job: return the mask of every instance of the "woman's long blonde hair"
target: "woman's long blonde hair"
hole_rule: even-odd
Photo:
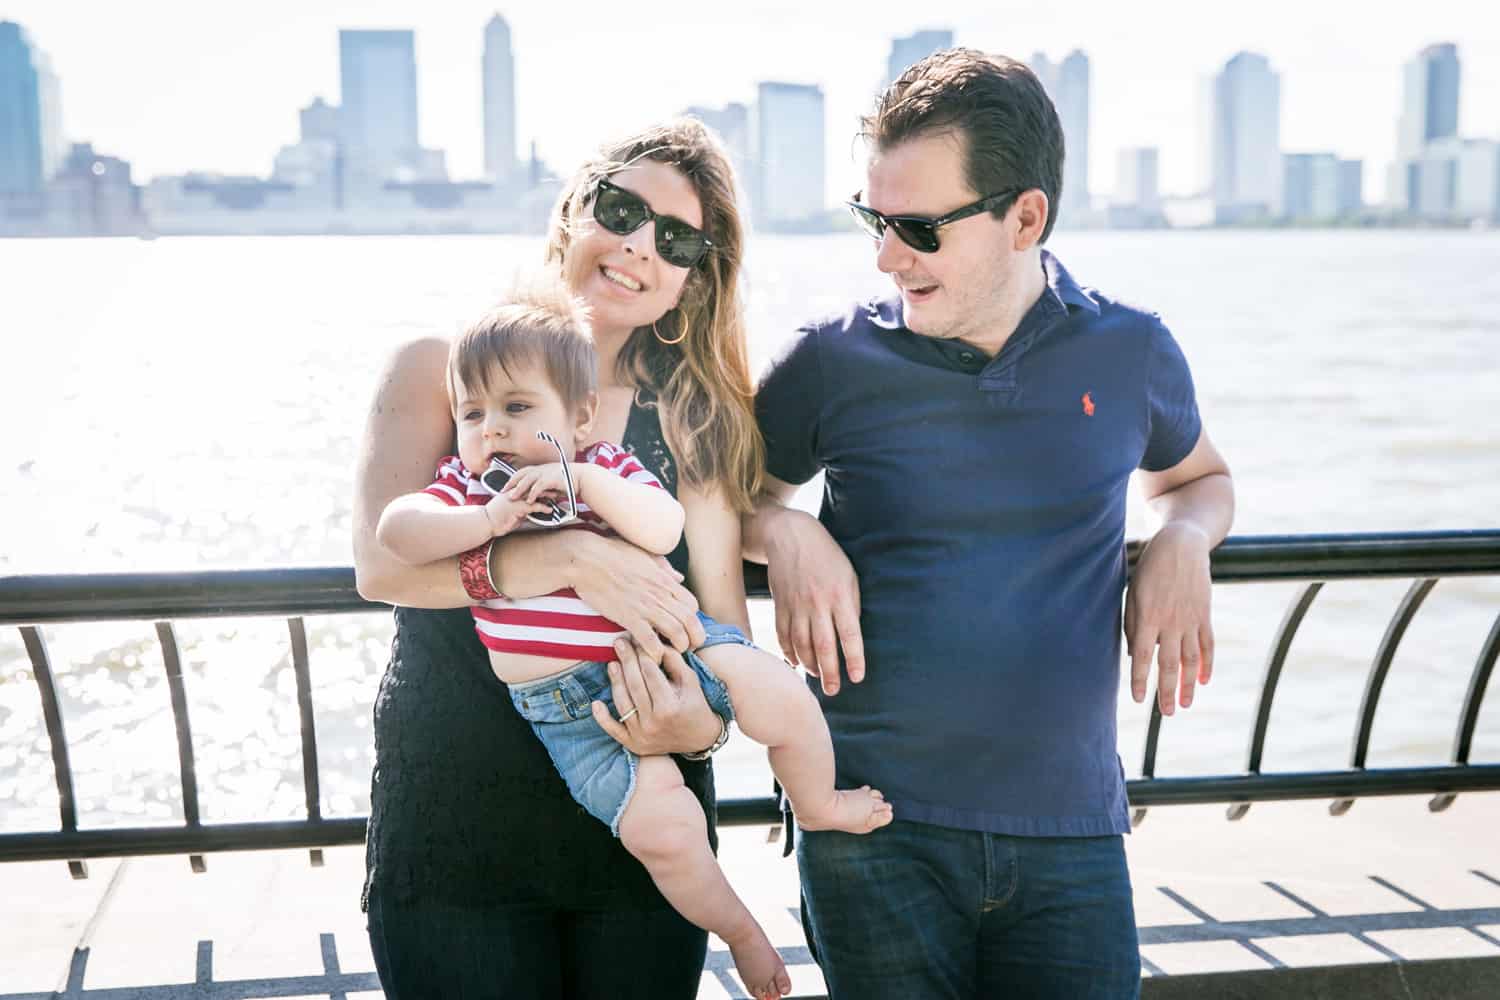
[[[687,277],[679,303],[654,324],[635,329],[618,355],[616,377],[656,393],[664,434],[687,482],[701,489],[720,484],[733,508],[747,512],[764,484],[764,446],[755,420],[746,344],[746,327],[739,285],[744,240],[733,172],[727,153],[711,131],[695,120],[682,117],[608,144],[574,174],[558,199],[549,228],[547,262],[563,266],[578,221],[584,219],[599,180],[644,159],[671,165],[691,182],[701,205],[705,231],[713,246]]]

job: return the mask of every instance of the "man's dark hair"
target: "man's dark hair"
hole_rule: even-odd
[[[1010,188],[1041,189],[1048,198],[1048,216],[1040,241],[1048,239],[1056,219],[1061,194],[1065,139],[1055,107],[1035,73],[1019,61],[966,48],[954,48],[936,52],[911,66],[883,92],[873,113],[861,119],[861,135],[884,151],[913,139],[949,133],[959,136],[964,153],[967,184],[982,197]],[[1002,218],[1015,201],[1012,197],[995,206],[991,213]]]

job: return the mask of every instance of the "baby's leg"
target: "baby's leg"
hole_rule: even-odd
[[[756,1000],[774,1000],[791,991],[790,979],[781,958],[747,908],[731,888],[710,849],[703,811],[695,796],[684,786],[679,769],[670,759],[658,756],[639,760],[635,791],[621,818],[619,831],[623,845],[644,865],[667,901],[689,921],[718,935],[728,945],[742,980]]]
[[[797,672],[769,653],[743,645],[721,644],[697,653],[728,688],[736,719],[746,736],[767,747],[771,768],[788,795],[799,824],[809,830],[837,829],[862,835],[891,822],[893,813],[880,792],[867,787],[841,791],[834,788],[834,754],[828,729],[817,701]]]

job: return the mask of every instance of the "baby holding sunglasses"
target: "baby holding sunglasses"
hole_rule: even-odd
[[[596,408],[596,359],[586,320],[561,285],[539,285],[519,292],[465,331],[450,350],[446,385],[457,429],[458,455],[443,459],[432,486],[394,499],[382,512],[376,536],[396,557],[417,565],[463,552],[513,531],[580,528],[617,536],[663,556],[676,547],[686,518],[682,506],[632,455],[610,442],[589,442]],[[773,998],[790,992],[790,981],[779,955],[723,875],[710,849],[703,810],[668,756],[639,757],[612,738],[595,719],[590,704],[597,699],[614,712],[608,668],[627,633],[565,588],[540,598],[490,600],[472,608],[476,629],[517,711],[531,723],[577,803],[607,826],[646,868],[665,898],[688,920],[718,935],[729,947],[741,977],[754,997]],[[818,704],[795,669],[753,646],[740,628],[701,616],[707,641],[684,656],[714,711],[768,749],[771,766],[803,827],[867,833],[892,821],[892,809],[874,789],[835,790],[832,743]]]

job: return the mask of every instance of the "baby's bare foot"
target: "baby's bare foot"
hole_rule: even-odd
[[[783,961],[758,924],[752,922],[743,936],[734,940],[725,939],[739,975],[747,990],[755,1000],[777,1000],[791,991],[791,982]]]
[[[857,834],[865,834],[890,823],[894,817],[891,805],[884,800],[882,793],[867,786],[855,789],[834,791],[832,798],[823,810],[808,812],[796,809],[796,818],[799,825],[808,830],[823,830],[834,829]]]

